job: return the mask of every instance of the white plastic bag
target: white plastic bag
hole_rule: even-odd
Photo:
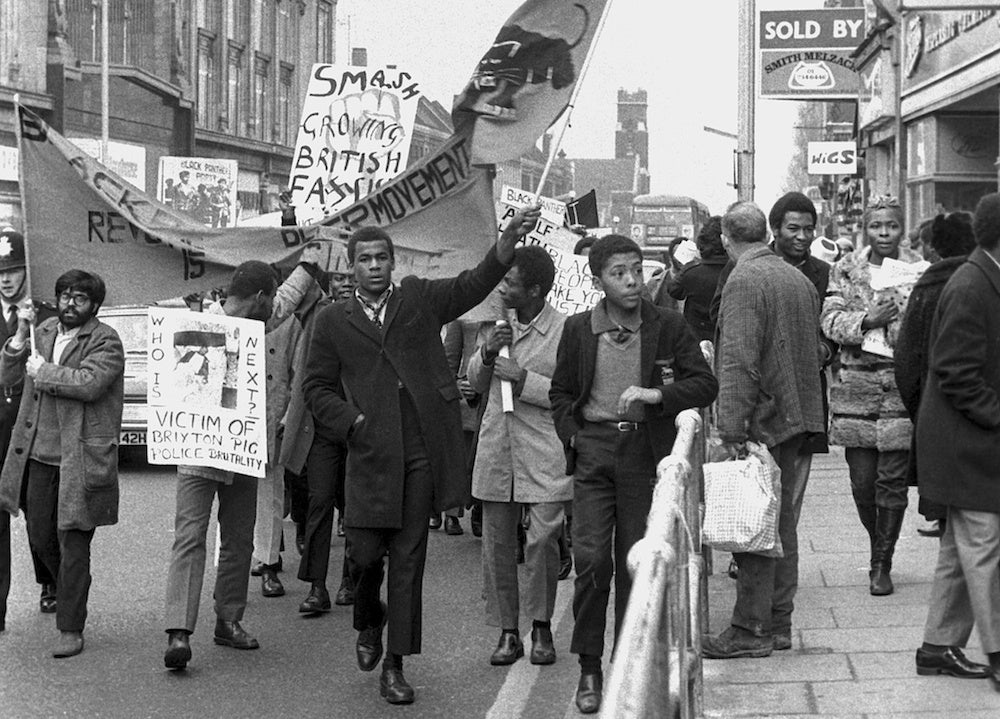
[[[722,551],[753,553],[771,557],[782,557],[783,553],[778,533],[780,506],[780,471],[765,445],[753,442],[747,442],[748,455],[744,458],[703,464],[705,509],[702,536],[704,543]]]

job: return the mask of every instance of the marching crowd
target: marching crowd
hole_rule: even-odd
[[[843,445],[858,516],[870,539],[870,593],[892,594],[892,559],[911,485],[918,484],[922,511],[942,540],[917,673],[987,678],[1000,690],[1000,496],[993,481],[1000,454],[1000,194],[983,197],[974,215],[940,215],[905,242],[903,212],[893,197],[872,198],[864,215],[864,243],[856,249],[816,237],[816,208],[806,196],[788,192],[768,212],[742,201],[707,223],[694,241],[701,258],[644,283],[642,249],[628,238],[614,234],[580,243],[603,299],[592,309],[567,318],[546,302],[556,270],[546,249],[518,244],[540,217],[537,206],[518,212],[477,266],[449,279],[394,278],[395,246],[386,231],[368,226],[352,233],[346,249],[351,276],[321,271],[319,247],[308,246],[283,282],[270,265],[252,260],[236,268],[222,300],[194,309],[265,322],[268,464],[264,480],[202,466],[178,466],[174,539],[167,574],[164,665],[178,671],[189,664],[207,558],[207,532],[216,499],[219,539],[214,601],[216,644],[249,651],[260,645],[242,625],[251,573],[259,575],[264,596],[279,596],[286,489],[301,559],[297,577],[311,586],[298,611],[321,615],[337,604],[352,605],[357,663],[362,672],[381,666],[379,692],[391,704],[411,703],[415,693],[403,674],[403,657],[422,651],[422,584],[430,525],[460,530],[460,509],[473,505],[473,530],[481,536],[486,622],[501,631],[490,664],[556,662],[551,622],[559,579],[575,564],[571,650],[581,665],[575,703],[583,714],[601,709],[605,618],[614,579],[616,640],[630,592],[626,552],[644,533],[657,462],[671,451],[678,412],[712,405],[721,457],[738,457],[750,440],[766,445],[780,470],[779,557],[735,553],[737,596],[729,628],[702,641],[705,658],[762,657],[790,648],[798,566],[797,527],[813,454]],[[67,272],[56,282],[56,310],[25,300],[24,239],[10,228],[0,234],[1,381],[6,401],[0,404],[0,632],[4,625],[10,577],[10,516],[24,509],[42,612],[54,612],[60,634],[52,656],[71,657],[83,651],[93,531],[118,520],[117,444],[122,410],[124,351],[116,332],[98,319],[106,288],[100,277],[78,269]],[[338,511],[345,537],[340,586],[332,602],[326,577]],[[911,289],[889,281],[893,266],[921,261],[929,265]],[[464,319],[496,289],[503,307],[501,322]],[[976,624],[989,663],[974,663],[961,652]],[[715,342],[715,367],[709,367],[698,341]],[[522,645],[521,614],[531,619],[531,648]]]

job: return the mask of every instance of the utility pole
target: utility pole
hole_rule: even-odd
[[[101,162],[107,164],[109,160],[108,156],[110,103],[109,95],[109,0],[102,0],[101,11]]]
[[[756,15],[755,0],[739,0],[738,27],[739,38],[738,45],[738,131],[736,179],[738,201],[753,201],[755,184],[754,178],[755,128],[754,118],[755,106],[755,53]]]

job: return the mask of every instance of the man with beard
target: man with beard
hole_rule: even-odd
[[[0,321],[0,345],[15,333],[17,328],[17,306],[24,300],[27,293],[26,268],[23,235],[8,226],[0,231],[0,312],[4,321]],[[0,402],[0,467],[5,459],[21,398],[23,383],[9,387],[3,387]],[[0,632],[5,629],[6,602],[11,581],[10,526],[10,515],[0,511]],[[37,582],[41,587],[40,610],[44,613],[54,613],[56,609],[56,591],[55,578],[49,573],[37,552],[28,543]],[[57,315],[53,307],[40,302],[33,302],[38,322]],[[54,544],[51,551],[58,552],[58,547]]]
[[[105,298],[105,284],[99,276],[82,270],[71,270],[58,278],[55,288],[59,317],[47,319],[36,328],[34,341],[29,348],[29,332],[35,317],[34,307],[27,303],[18,308],[18,327],[0,352],[0,386],[24,385],[19,412],[0,480],[0,511],[16,513],[20,505],[25,508],[30,544],[35,547],[57,585],[56,625],[62,636],[51,654],[58,659],[81,653],[90,584],[90,548],[96,526],[117,524],[119,495],[117,463],[123,400],[124,352],[118,332],[95,317]]]

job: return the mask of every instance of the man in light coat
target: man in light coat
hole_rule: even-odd
[[[71,657],[82,652],[90,584],[90,548],[96,526],[117,524],[119,495],[117,462],[124,389],[124,349],[116,331],[96,318],[105,297],[105,284],[99,276],[82,270],[71,270],[58,277],[55,288],[59,317],[46,320],[36,328],[34,352],[29,345],[29,332],[35,313],[33,305],[23,305],[18,311],[18,331],[7,340],[0,355],[0,386],[13,386],[25,382],[19,413],[0,479],[0,511],[18,513],[23,483],[29,540],[57,582],[56,623],[61,635],[52,653],[55,658]]]
[[[768,657],[774,649],[791,648],[791,618],[798,577],[797,526],[810,465],[806,437],[825,430],[820,379],[819,297],[813,284],[800,272],[766,246],[767,222],[761,210],[751,202],[733,204],[722,219],[723,241],[736,266],[723,288],[717,357],[719,388],[717,423],[725,452],[734,458],[749,439],[767,446],[781,471],[781,491],[778,530],[784,554],[781,559],[748,553],[733,553],[738,565],[737,596],[730,627],[717,635],[704,637],[703,653],[706,658]]]
[[[549,391],[565,317],[545,301],[554,279],[555,267],[550,255],[539,245],[517,248],[512,266],[498,288],[510,321],[492,328],[487,339],[471,358],[468,370],[470,385],[481,394],[488,394],[473,473],[472,495],[483,502],[483,561],[488,624],[502,628],[497,648],[489,659],[492,665],[509,665],[525,654],[518,629],[519,591],[516,557],[518,548],[517,527],[526,513],[525,592],[527,615],[532,618],[531,664],[552,664],[556,658],[550,622],[554,607],[560,568],[558,541],[564,517],[564,502],[572,498],[572,477],[565,474],[565,460],[552,418]],[[504,411],[501,395],[503,381],[511,384],[513,411]],[[509,345],[509,357],[500,356],[500,348]]]

